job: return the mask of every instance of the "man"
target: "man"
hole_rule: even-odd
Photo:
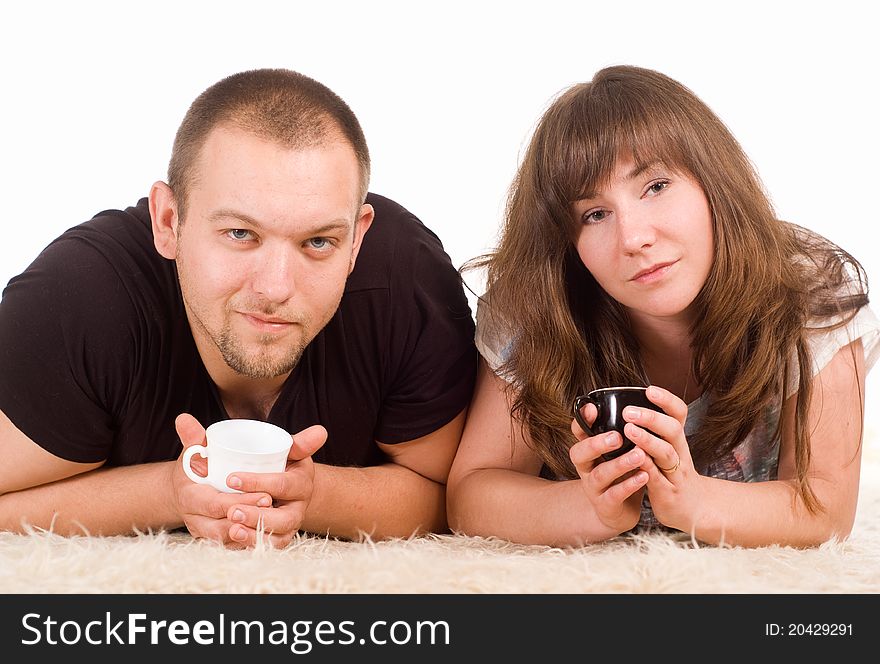
[[[367,192],[370,158],[360,125],[346,104],[322,84],[288,70],[257,70],[233,75],[208,88],[192,105],[177,132],[166,183],[158,182],[136,207],[103,212],[52,242],[26,271],[10,281],[0,305],[0,530],[23,531],[29,524],[63,533],[113,534],[185,526],[194,536],[215,539],[233,547],[253,546],[264,528],[274,546],[285,547],[298,530],[356,539],[363,532],[377,539],[445,529],[445,481],[461,432],[475,372],[472,317],[459,278],[436,236],[397,203]],[[227,417],[270,421],[295,434],[286,472],[275,474],[233,474],[226,482],[244,493],[224,493],[185,478],[179,457],[184,447],[205,442],[204,427]]]

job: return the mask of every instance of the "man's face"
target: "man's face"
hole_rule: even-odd
[[[234,127],[217,127],[209,134],[197,163],[186,206],[186,217],[177,227],[176,261],[183,298],[193,335],[207,368],[225,370],[220,361],[240,375],[260,379],[286,375],[297,363],[305,347],[330,320],[338,306],[362,239],[372,219],[371,206],[360,206],[360,167],[351,146],[341,140],[310,148],[290,150]]]

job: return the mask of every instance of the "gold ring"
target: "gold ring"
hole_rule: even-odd
[[[681,460],[679,456],[675,464],[672,468],[663,468],[658,465],[658,469],[665,473],[673,473],[679,468]]]

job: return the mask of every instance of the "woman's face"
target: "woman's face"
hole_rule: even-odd
[[[679,173],[658,161],[640,169],[631,161],[619,161],[609,183],[603,190],[589,193],[587,198],[576,201],[572,207],[578,226],[576,247],[581,260],[602,288],[637,318],[683,318],[690,324],[691,319],[689,308],[706,281],[713,261],[713,225],[708,201],[700,185],[689,176]]]

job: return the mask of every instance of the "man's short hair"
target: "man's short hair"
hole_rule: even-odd
[[[258,69],[232,74],[203,91],[190,106],[176,134],[168,170],[168,183],[175,195],[180,219],[184,218],[188,192],[198,177],[195,165],[208,134],[218,125],[230,125],[290,149],[306,149],[344,138],[351,145],[359,162],[361,173],[361,201],[366,197],[370,172],[370,159],[365,137],[356,116],[341,98],[324,85],[302,74],[286,69]]]

